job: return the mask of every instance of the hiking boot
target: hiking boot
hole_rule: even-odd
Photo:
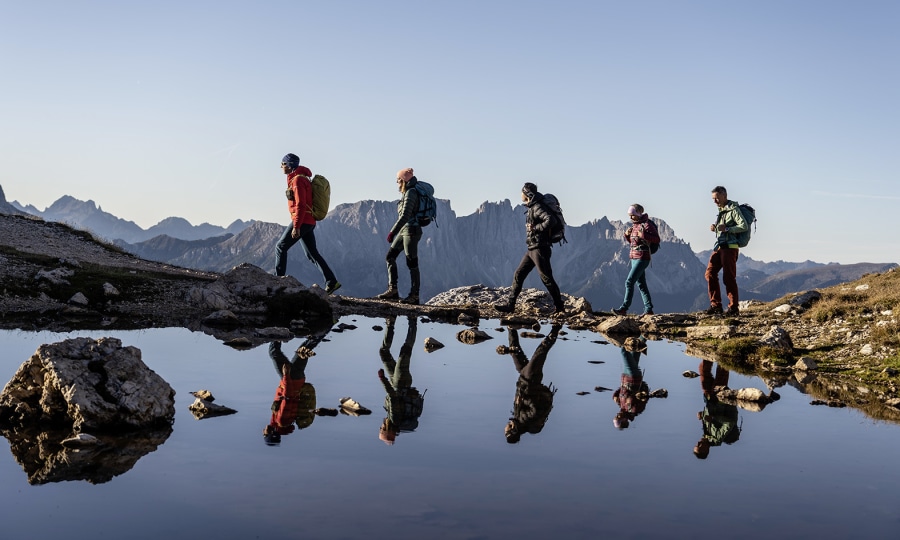
[[[382,293],[375,296],[376,299],[387,300],[395,300],[399,299],[399,293],[397,288],[393,287],[389,287],[386,291]]]
[[[326,284],[325,291],[329,295],[334,293],[334,292],[342,287],[341,283],[337,281],[336,281],[329,284]]]
[[[704,314],[709,315],[720,315],[724,312],[723,311],[721,306],[711,306],[703,312]]]
[[[415,293],[411,293],[407,296],[399,301],[404,304],[417,305],[420,303],[419,295]]]
[[[727,316],[738,316],[740,315],[739,308],[736,306],[731,306],[723,313]]]
[[[640,317],[644,317],[654,315],[654,313],[652,310],[648,310],[643,313],[642,313]]]
[[[615,315],[624,316],[627,314],[627,309],[621,308],[615,308],[611,310]]]
[[[498,311],[504,313],[511,313],[515,311],[515,303],[506,302],[494,304],[494,308]]]

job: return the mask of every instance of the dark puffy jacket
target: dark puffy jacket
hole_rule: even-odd
[[[526,215],[526,245],[529,250],[536,249],[543,247],[550,247],[552,244],[550,240],[550,230],[553,222],[556,218],[546,207],[543,203],[543,194],[535,193],[531,200],[526,204],[527,210]],[[531,224],[531,231],[527,229],[527,224]]]
[[[421,228],[415,218],[419,207],[419,192],[415,187],[418,181],[414,175],[407,184],[406,189],[398,203],[398,219],[392,227],[390,231],[393,235],[402,234],[411,234],[420,232]]]

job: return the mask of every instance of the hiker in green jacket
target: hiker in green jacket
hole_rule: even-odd
[[[708,263],[705,274],[708,286],[710,307],[704,312],[709,315],[723,314],[722,300],[718,277],[718,272],[722,270],[722,276],[729,302],[728,309],[726,315],[735,316],[739,314],[738,304],[739,300],[738,287],[736,277],[736,264],[739,253],[739,248],[735,235],[748,230],[749,226],[739,208],[737,203],[728,199],[727,190],[721,186],[716,186],[712,191],[712,199],[718,208],[718,214],[716,222],[710,226],[710,231],[717,233],[717,239]]]
[[[390,244],[386,257],[389,284],[387,290],[374,298],[386,300],[399,300],[403,303],[412,304],[419,304],[420,282],[420,274],[418,262],[418,244],[422,236],[422,228],[418,222],[417,215],[419,204],[419,194],[415,187],[417,181],[412,168],[405,168],[398,171],[396,180],[399,190],[402,195],[398,207],[398,217],[387,236],[387,240]],[[400,299],[398,287],[398,275],[397,258],[402,251],[405,255],[407,266],[410,272],[411,284],[410,292],[407,297]]]

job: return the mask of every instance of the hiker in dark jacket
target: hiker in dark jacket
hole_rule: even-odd
[[[512,415],[504,431],[507,442],[513,444],[519,441],[522,433],[537,434],[542,430],[552,409],[552,402],[556,390],[550,385],[543,385],[543,368],[549,351],[556,342],[561,325],[556,324],[551,327],[551,331],[540,343],[529,361],[520,347],[517,329],[508,328],[509,347],[498,347],[498,352],[510,354],[520,375],[517,381]]]
[[[407,334],[396,361],[390,351],[393,341],[396,317],[391,315],[386,319],[385,332],[379,353],[385,369],[378,369],[378,377],[384,387],[386,393],[384,409],[388,413],[379,430],[379,438],[387,444],[392,445],[400,432],[413,432],[418,426],[418,419],[422,412],[425,391],[421,393],[412,385],[413,380],[410,368],[411,357],[416,338],[417,328],[417,317],[411,314],[407,319]]]
[[[398,275],[397,258],[402,251],[405,255],[407,266],[410,272],[411,286],[409,295],[399,301],[409,304],[419,304],[420,284],[420,272],[418,262],[418,244],[422,236],[422,229],[417,220],[417,214],[419,206],[419,193],[415,188],[417,180],[411,167],[398,171],[396,180],[401,196],[398,206],[398,217],[387,236],[387,240],[390,244],[386,257],[389,284],[386,291],[376,296],[376,298],[386,300],[396,300],[400,299],[398,287]]]
[[[527,250],[514,274],[511,292],[506,301],[493,305],[497,310],[506,313],[514,312],[517,298],[522,289],[524,281],[528,275],[536,267],[541,280],[549,292],[554,304],[555,313],[564,313],[565,305],[558,286],[554,278],[550,261],[552,253],[552,244],[550,240],[550,231],[556,218],[546,207],[543,203],[543,195],[537,191],[537,186],[532,183],[525,183],[522,189],[521,197],[527,208],[526,215],[526,244]]]
[[[633,299],[635,283],[642,297],[644,308],[642,316],[653,315],[653,305],[646,279],[646,270],[651,261],[650,245],[659,243],[660,239],[657,226],[644,211],[643,207],[636,203],[629,207],[628,212],[632,224],[625,232],[625,239],[630,245],[630,251],[629,255],[631,263],[630,270],[625,282],[625,292],[623,301],[620,307],[612,310],[616,315],[626,315]]]

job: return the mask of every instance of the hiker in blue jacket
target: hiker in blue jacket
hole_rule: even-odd
[[[419,207],[419,193],[415,188],[417,181],[412,168],[406,168],[398,171],[396,180],[399,190],[402,195],[398,205],[398,217],[387,236],[387,240],[390,244],[386,257],[389,284],[387,290],[374,298],[386,300],[399,300],[403,303],[415,305],[419,304],[420,284],[420,273],[418,259],[418,244],[422,236],[422,228],[418,222],[417,215]],[[405,255],[407,266],[410,272],[411,284],[410,292],[407,297],[400,299],[398,287],[398,275],[397,258],[402,251]]]

